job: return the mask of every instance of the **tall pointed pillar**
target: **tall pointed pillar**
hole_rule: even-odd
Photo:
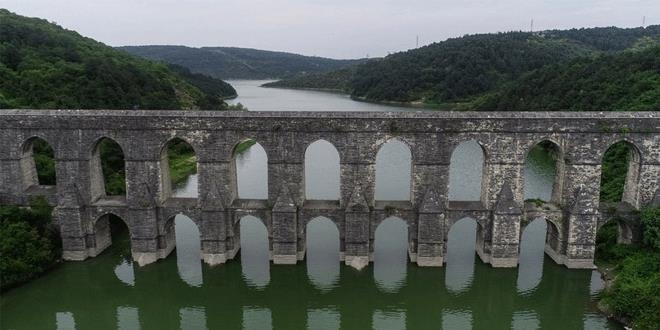
[[[493,267],[517,267],[518,263],[518,257],[520,233],[520,225],[522,218],[522,211],[519,205],[515,202],[513,193],[509,182],[505,182],[498,196],[492,215],[492,240],[490,262]]]
[[[272,247],[273,259],[273,264],[296,264],[297,260],[297,207],[290,194],[286,184],[282,188],[272,210],[272,231],[273,243]]]
[[[567,268],[587,269],[591,269],[595,268],[594,262],[596,233],[597,229],[598,206],[593,201],[598,201],[598,196],[591,196],[588,190],[581,186],[575,190],[573,202],[566,212],[564,222],[568,223],[565,264]]]
[[[345,211],[345,263],[359,270],[367,266],[369,262],[369,239],[370,217],[370,209],[361,187],[357,184],[354,189]]]
[[[442,267],[444,259],[443,251],[445,220],[445,210],[440,200],[440,196],[435,189],[431,188],[425,194],[422,203],[418,211],[418,233],[417,266],[433,267]]]

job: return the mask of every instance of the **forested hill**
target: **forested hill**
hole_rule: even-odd
[[[660,46],[650,46],[643,49],[634,49],[615,54],[609,54],[593,57],[576,59],[568,63],[550,65],[526,74],[495,92],[483,98],[473,106],[475,110],[538,111],[556,110],[577,111],[660,111]]]
[[[261,79],[284,78],[303,73],[316,73],[329,71],[342,68],[364,62],[364,60],[340,60],[318,57],[305,56],[296,54],[260,50],[244,48],[224,47],[212,47],[194,48],[182,46],[153,46],[132,46],[118,47],[123,51],[152,60],[159,60],[185,67],[196,73],[200,73],[221,79]]]
[[[328,86],[348,86],[347,90],[356,98],[374,101],[416,103],[453,109],[470,109],[474,102],[514,81],[525,74],[549,65],[563,65],[574,59],[618,52],[635,47],[639,44],[657,43],[660,39],[660,25],[644,28],[623,29],[615,27],[548,31],[536,33],[516,32],[474,35],[451,39],[409,51],[393,54],[379,60],[373,60],[358,66],[344,84],[336,82],[337,73],[303,76],[270,85],[278,87],[305,88],[324,88]]]
[[[42,19],[20,16],[0,8],[0,108],[46,108],[129,109],[133,108],[148,109],[222,109],[227,106],[222,99],[236,94],[235,90],[225,82],[198,77],[184,70],[173,71],[164,64],[153,62],[136,57],[85,37]]]

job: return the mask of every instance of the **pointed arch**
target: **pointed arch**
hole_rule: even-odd
[[[304,171],[305,193],[306,199],[315,200],[338,200],[340,197],[340,188],[341,184],[340,173],[340,157],[338,152],[333,144],[323,139],[319,139],[309,145],[305,150]]]
[[[484,165],[486,157],[484,147],[477,141],[473,139],[472,140],[464,141],[458,144],[453,150],[450,161],[449,176],[449,200],[460,201],[481,201],[484,189],[484,172],[486,168]]]
[[[409,145],[396,138],[392,138],[382,145],[379,149],[376,155],[375,184],[375,190],[374,199],[384,201],[411,201],[412,192],[412,153]]]
[[[90,167],[90,181],[91,185],[90,190],[91,196],[93,201],[109,196],[116,195],[126,195],[125,156],[123,149],[118,142],[108,137],[100,137],[93,145],[91,150]]]
[[[108,247],[122,235],[124,230],[127,232],[129,244],[128,245],[128,249],[122,249],[122,254],[127,260],[130,255],[131,247],[130,249],[132,233],[130,225],[126,220],[114,213],[110,212],[106,212],[95,219],[92,225],[93,238],[92,246],[90,249],[90,255],[95,256],[99,254]]]
[[[56,169],[55,154],[51,145],[44,139],[38,136],[34,136],[27,139],[23,144],[21,148],[21,153],[20,164],[23,178],[23,188],[27,190],[31,187],[36,186],[52,186],[56,185]]]
[[[238,199],[259,199],[263,200],[268,199],[268,157],[266,151],[261,144],[254,139],[246,138],[237,143],[232,150],[233,172],[233,179],[232,183],[234,194]]]
[[[160,156],[160,169],[161,199],[165,200],[170,197],[180,197],[197,198],[199,194],[196,185],[194,190],[185,192],[177,191],[173,188],[182,183],[191,175],[196,174],[198,169],[197,154],[194,148],[190,143],[183,139],[178,137],[174,137],[166,142],[161,149]]]
[[[635,208],[639,208],[639,189],[642,155],[638,147],[628,140],[620,140],[610,145],[603,155],[602,162],[600,195],[601,201],[608,202],[623,202],[627,203]]]
[[[562,193],[565,163],[564,152],[558,143],[549,139],[545,139],[534,144],[526,153],[524,173],[524,199],[538,199],[556,204],[557,205],[561,204],[561,197]]]

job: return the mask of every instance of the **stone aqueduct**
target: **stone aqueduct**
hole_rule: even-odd
[[[505,112],[480,113],[430,112],[391,113],[151,111],[10,110],[0,112],[0,204],[26,205],[32,195],[46,195],[55,207],[54,216],[60,228],[65,260],[81,260],[97,255],[110,244],[106,214],[121,216],[129,227],[133,257],[141,266],[167,256],[174,248],[173,216],[183,213],[193,219],[200,231],[202,256],[208,264],[218,264],[234,258],[240,246],[237,224],[244,215],[254,215],[266,223],[273,263],[290,264],[305,257],[305,223],[320,215],[331,219],[339,228],[341,258],[358,269],[369,262],[376,227],[384,219],[395,214],[409,225],[409,259],[421,266],[442,266],[450,226],[465,216],[478,220],[476,250],[481,259],[495,267],[516,267],[518,260],[520,235],[527,222],[541,216],[549,222],[545,251],[553,260],[570,268],[593,268],[596,230],[606,218],[599,201],[602,156],[616,142],[627,141],[633,148],[623,199],[629,210],[660,202],[660,112],[629,113]],[[411,200],[394,202],[374,201],[375,159],[380,146],[394,138],[408,145],[412,154]],[[333,144],[339,152],[341,185],[339,201],[304,200],[304,155],[307,146],[321,138]],[[477,140],[485,154],[480,202],[448,201],[450,156],[458,143]],[[238,199],[233,148],[244,138],[256,139],[268,154],[268,200]],[[526,153],[540,141],[553,142],[559,151],[552,201],[543,205],[523,201],[523,173]],[[167,164],[162,158],[164,146],[174,138],[182,138],[197,151],[199,183],[197,199],[171,197]],[[105,196],[97,145],[103,137],[116,141],[125,153],[126,196]],[[49,142],[55,153],[57,183],[55,187],[37,185],[29,140],[37,137]]]

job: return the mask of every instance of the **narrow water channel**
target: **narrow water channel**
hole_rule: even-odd
[[[597,272],[588,270],[570,270],[556,264],[543,253],[546,225],[543,220],[534,221],[523,231],[519,267],[515,269],[494,269],[480,261],[475,252],[476,221],[467,217],[452,226],[449,236],[445,268],[421,268],[407,262],[407,225],[396,217],[388,218],[376,229],[374,263],[360,272],[339,263],[339,231],[332,221],[322,217],[312,220],[306,228],[307,259],[294,266],[272,265],[269,261],[267,231],[260,219],[248,216],[242,219],[240,225],[241,250],[237,259],[216,267],[209,267],[200,260],[199,229],[184,214],[175,218],[177,248],[168,258],[141,268],[127,259],[128,237],[113,237],[113,245],[101,255],[83,262],[68,262],[41,278],[2,295],[0,325],[4,329],[341,329],[620,329],[595,312],[594,300],[603,285]],[[252,110],[270,110],[284,108],[295,110],[351,110],[392,111],[390,107],[356,102],[337,94],[258,88],[259,81],[232,82],[241,96],[237,100]],[[409,198],[410,155],[404,144],[394,142],[382,148],[377,157],[376,198],[380,200],[404,200]],[[450,200],[479,200],[483,154],[477,142],[466,142],[454,151],[450,172]],[[306,169],[306,192],[309,198],[325,199],[338,197],[339,158],[330,143],[317,143],[307,151],[312,155]],[[245,198],[263,198],[267,193],[266,152],[256,144],[237,159],[239,194]],[[533,153],[527,162],[525,197],[549,200],[552,188],[554,165],[552,157]],[[175,192],[179,196],[195,196],[198,176],[193,175]]]

